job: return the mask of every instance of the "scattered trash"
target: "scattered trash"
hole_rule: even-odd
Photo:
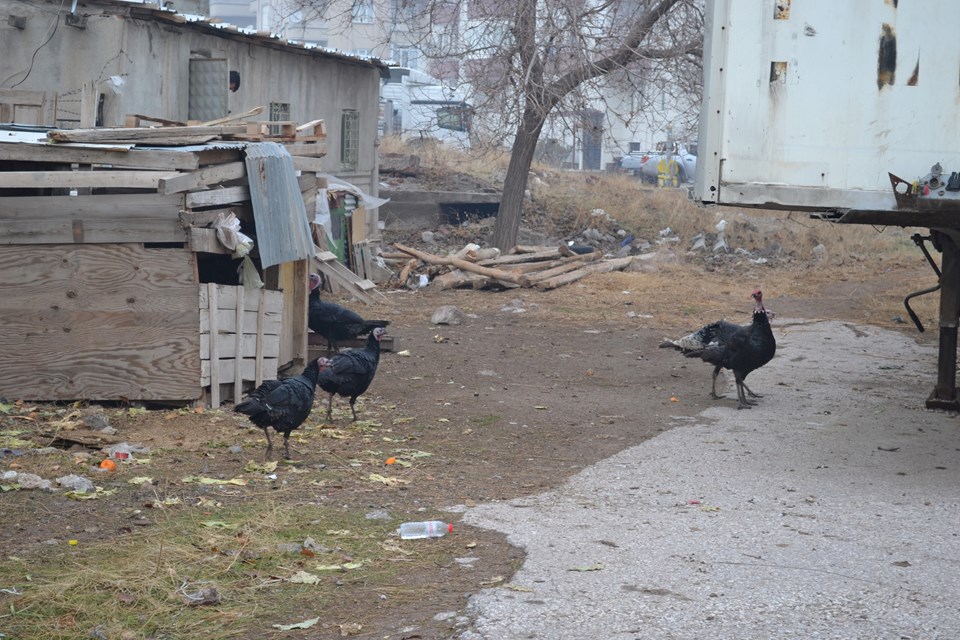
[[[318,617],[298,623],[284,625],[280,624],[273,624],[272,627],[282,631],[286,631],[298,629],[307,629],[313,627],[319,622],[320,618]]]
[[[202,588],[192,593],[188,593],[187,589],[190,583],[185,580],[177,592],[181,595],[187,604],[191,606],[212,605],[219,603],[221,599],[220,595],[215,587],[210,587]]]
[[[319,584],[321,581],[320,576],[301,570],[284,580],[295,584]]]
[[[117,467],[116,463],[112,460],[108,458],[100,462],[99,468],[108,471],[116,471]]]
[[[396,457],[390,457],[385,460],[385,464],[388,465],[393,465],[397,463],[397,461]]]
[[[317,571],[346,571],[358,569],[363,566],[363,562],[347,562],[349,563],[326,565],[318,565],[313,568]]]
[[[67,489],[82,493],[91,493],[96,491],[95,487],[92,481],[84,477],[73,474],[60,477],[55,480],[61,486]]]
[[[598,571],[604,569],[604,564],[599,562],[592,565],[576,567],[568,569],[568,571],[583,572]]]
[[[453,531],[453,524],[448,524],[437,520],[432,521],[414,522],[406,522],[401,524],[397,531],[398,535],[403,539],[418,539],[432,537],[442,537],[447,533]]]

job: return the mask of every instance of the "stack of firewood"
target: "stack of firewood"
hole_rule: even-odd
[[[599,251],[580,254],[563,245],[556,247],[532,246],[517,246],[504,256],[496,249],[482,249],[474,245],[468,245],[459,251],[446,256],[435,255],[400,244],[394,244],[396,252],[385,253],[382,257],[393,260],[399,267],[400,282],[405,284],[406,280],[426,265],[431,277],[431,285],[439,289],[464,288],[508,288],[531,287],[548,290],[574,282],[590,274],[622,270],[630,264],[632,256],[617,258],[604,257]]]

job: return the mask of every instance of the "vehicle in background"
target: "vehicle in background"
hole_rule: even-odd
[[[660,175],[660,160],[675,160],[677,164],[678,179],[680,183],[692,182],[696,173],[696,143],[689,145],[677,142],[672,143],[657,143],[658,150],[647,152],[632,152],[621,159],[620,164],[622,170],[631,172],[645,181],[656,183]]]
[[[380,130],[385,135],[396,135],[406,141],[422,141],[431,140],[466,148],[470,146],[470,133],[473,110],[466,97],[460,90],[445,85],[437,79],[419,70],[402,67],[390,67],[390,77],[382,82],[380,95],[381,115]]]

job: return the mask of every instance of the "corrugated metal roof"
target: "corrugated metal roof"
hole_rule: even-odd
[[[271,45],[302,51],[306,51],[326,57],[335,58],[344,62],[373,66],[380,69],[382,73],[388,73],[389,66],[379,58],[356,55],[306,42],[291,40],[267,31],[262,31],[218,21],[205,16],[182,13],[169,9],[158,7],[156,2],[144,2],[140,0],[90,0],[86,4],[101,3],[106,5],[123,6],[128,7],[138,12],[148,12],[154,17],[167,22],[221,33]]]
[[[313,252],[313,245],[305,208],[291,157],[286,148],[276,142],[262,142],[248,145],[245,158],[251,200],[257,232],[257,244],[263,268],[286,262],[310,258]]]

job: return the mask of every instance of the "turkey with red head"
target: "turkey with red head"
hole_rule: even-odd
[[[748,374],[766,364],[774,357],[777,345],[769,322],[774,315],[763,307],[761,289],[755,289],[752,294],[755,304],[752,323],[748,325],[739,325],[725,321],[711,323],[688,335],[676,340],[664,340],[659,346],[663,348],[675,348],[688,357],[697,357],[713,365],[711,397],[720,399],[716,392],[716,379],[721,369],[729,369],[734,373],[738,398],[738,409],[750,408],[757,403],[746,397],[757,398],[763,397],[751,391],[744,382]]]

